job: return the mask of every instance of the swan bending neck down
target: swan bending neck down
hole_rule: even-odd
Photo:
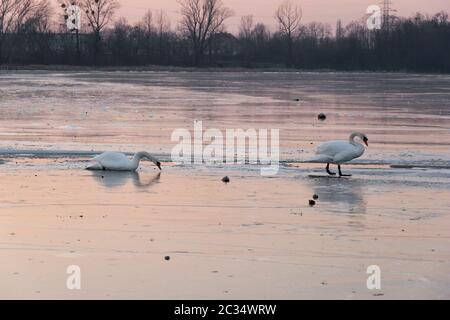
[[[338,165],[339,176],[351,176],[342,174],[341,168],[341,164],[352,160],[361,157],[365,151],[365,147],[360,143],[354,140],[359,137],[363,143],[368,147],[368,139],[366,135],[358,132],[353,132],[350,136],[348,141],[341,140],[333,141],[329,141],[322,144],[318,146],[316,152],[316,156],[310,161],[316,163],[327,163],[326,170],[329,175],[336,175],[336,173],[331,172],[329,168],[331,163]]]
[[[117,152],[106,152],[92,159],[95,163],[87,168],[89,170],[100,170],[123,171],[136,171],[139,166],[140,161],[143,159],[147,159],[154,163],[161,171],[161,163],[153,156],[146,152],[137,152],[131,161],[125,154]]]

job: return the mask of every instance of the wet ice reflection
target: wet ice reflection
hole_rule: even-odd
[[[160,172],[156,174],[150,176],[142,174],[138,172],[116,171],[92,171],[92,176],[95,181],[100,185],[107,188],[116,188],[121,187],[125,185],[131,181],[136,188],[146,189],[154,184],[159,182],[161,176]]]

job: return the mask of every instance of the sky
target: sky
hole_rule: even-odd
[[[299,3],[303,11],[303,22],[319,21],[329,23],[334,27],[338,18],[343,21],[344,25],[350,21],[359,19],[363,17],[368,6],[375,4],[379,4],[381,0],[294,0],[294,2]],[[227,30],[234,32],[238,29],[239,22],[241,17],[247,15],[253,15],[256,22],[264,22],[274,30],[276,25],[273,17],[274,13],[283,0],[223,0],[226,6],[234,10],[235,16],[226,21]],[[162,9],[167,12],[172,22],[173,27],[179,20],[179,5],[176,0],[117,0],[122,4],[117,16],[125,16],[130,23],[138,22],[148,9],[158,10]],[[418,11],[431,14],[443,10],[450,13],[450,0],[392,0],[393,6],[397,11],[397,15],[402,16],[409,16]]]

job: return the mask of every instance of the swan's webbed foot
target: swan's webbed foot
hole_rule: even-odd
[[[353,175],[349,174],[343,174],[341,170],[341,166],[339,164],[338,166],[339,176],[342,177],[350,177]]]
[[[328,163],[326,167],[326,170],[329,175],[336,175],[336,173],[332,172],[331,172],[329,168],[330,164]]]

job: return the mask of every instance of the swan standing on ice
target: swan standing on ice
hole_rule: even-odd
[[[339,176],[352,176],[342,174],[341,169],[341,164],[352,160],[361,157],[365,151],[365,147],[360,143],[354,140],[357,136],[363,141],[366,146],[368,146],[368,139],[366,135],[358,132],[355,132],[350,135],[349,141],[344,141],[340,140],[336,141],[329,141],[322,144],[317,147],[316,156],[309,162],[320,163],[327,163],[326,170],[329,175],[336,175],[336,173],[331,172],[329,168],[331,162],[338,165]]]
[[[155,158],[146,152],[139,152],[135,154],[131,161],[125,154],[117,152],[106,152],[92,159],[96,163],[86,168],[88,170],[99,170],[122,171],[136,171],[139,166],[140,160],[145,158],[151,161],[161,170],[161,163]]]

